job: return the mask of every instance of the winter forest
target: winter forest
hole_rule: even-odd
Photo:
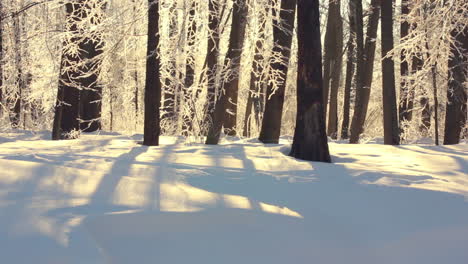
[[[0,250],[7,263],[331,263],[463,264],[468,262],[468,1],[460,0],[31,0],[0,0]]]

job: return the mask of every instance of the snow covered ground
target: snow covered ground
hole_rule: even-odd
[[[253,140],[236,140],[216,147],[200,144],[184,144],[181,139],[163,137],[161,147],[140,146],[141,135],[129,136],[115,134],[83,135],[81,139],[70,141],[49,141],[49,133],[18,132],[0,133],[0,263],[140,263],[241,264],[301,263],[334,264],[348,263],[371,264],[468,264],[468,145],[444,146],[419,145],[387,146],[376,144],[351,145],[337,142],[330,143],[334,164],[315,163],[295,160],[286,155],[290,142],[285,138],[281,144],[265,146]]]

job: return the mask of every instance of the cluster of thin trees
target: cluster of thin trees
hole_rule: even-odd
[[[101,129],[104,121],[112,131],[116,113],[130,104],[134,107],[131,115],[137,124],[142,112],[145,145],[158,145],[160,133],[206,136],[206,144],[218,144],[221,135],[257,137],[264,143],[278,143],[285,125],[295,124],[292,155],[301,159],[330,161],[326,137],[348,139],[352,143],[358,143],[369,128],[369,122],[383,132],[385,144],[397,145],[415,131],[422,137],[433,135],[437,145],[442,122],[444,131],[444,144],[456,144],[467,134],[468,4],[461,0],[446,1],[442,0],[395,1],[389,0],[330,0],[321,2],[317,0],[183,0],[177,1],[149,0],[147,4],[132,0],[132,7],[120,12],[114,3],[104,0],[70,0],[56,3],[55,10],[63,10],[57,19],[62,22],[60,36],[57,84],[53,106],[49,112],[53,112],[52,139],[78,138],[80,132],[91,132]],[[4,6],[0,2],[0,95],[1,109],[13,128],[26,127],[26,120],[39,122],[48,113],[45,103],[33,96],[35,75],[28,69],[33,62],[26,63],[29,48],[27,42],[26,14],[41,6],[51,5],[52,0]],[[116,56],[119,50],[131,50],[130,54],[139,53],[138,43],[115,37],[119,29],[107,18],[124,16],[124,12],[133,18],[124,31],[135,39],[140,35],[145,37],[146,53],[143,58],[146,63],[139,71],[137,58],[131,65],[129,59]],[[287,115],[289,102],[296,97],[294,117]],[[138,21],[147,21],[147,30],[138,28]],[[290,88],[296,92],[295,97],[287,96]],[[118,92],[124,85],[125,95]],[[9,43],[2,43],[5,35]],[[374,90],[382,92],[376,97]],[[129,79],[134,87],[128,87]]]

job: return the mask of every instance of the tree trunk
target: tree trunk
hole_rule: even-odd
[[[334,43],[332,43],[330,48],[333,52],[331,57],[330,70],[330,93],[328,117],[328,128],[327,133],[331,138],[336,139],[338,130],[338,91],[340,84],[342,67],[343,55],[343,24],[341,14],[341,5],[340,0],[336,0],[332,2],[333,8],[333,12],[330,13],[333,14],[333,35]],[[327,100],[325,100],[325,113],[327,113]]]
[[[349,29],[350,33],[349,38],[347,45],[347,61],[345,83],[344,94],[343,113],[343,117],[341,131],[341,139],[348,139],[349,135],[348,133],[349,129],[350,113],[350,107],[351,89],[354,73],[354,57],[355,49],[354,40],[356,32],[355,31],[355,17],[354,13],[355,11],[351,4],[349,6],[349,22],[350,24]]]
[[[429,130],[431,126],[431,109],[429,100],[426,94],[425,94],[420,97],[420,104],[422,108],[421,117],[421,124],[419,129],[423,136],[427,136]]]
[[[229,79],[224,83],[224,87],[226,99],[226,111],[224,111],[224,130],[227,135],[234,136],[237,134],[236,128],[237,120],[237,107],[239,84],[240,67],[242,51],[244,45],[245,31],[247,23],[248,7],[247,1],[243,0],[235,0],[233,4],[233,9],[231,30],[229,42],[229,50],[226,56],[225,67],[230,66],[231,73]]]
[[[468,56],[466,53],[468,50],[468,29],[466,26],[464,32],[460,32],[453,30],[451,34],[452,36],[458,43],[451,43],[451,55],[448,62],[449,72],[449,78],[447,96],[447,102],[445,122],[444,141],[444,145],[457,144],[460,142],[460,134],[466,123],[467,119],[467,91],[464,85],[467,81],[464,71],[468,62]],[[465,52],[460,54],[458,50]]]
[[[291,48],[294,29],[294,24],[296,5],[296,0],[282,0],[279,12],[279,16],[276,15],[277,10],[273,8],[273,17],[279,17],[279,20],[275,19],[273,23],[273,33],[274,43],[273,52],[281,55],[281,61],[276,60],[270,64],[271,71],[281,75],[282,81],[281,78],[276,86],[273,82],[268,82],[264,115],[263,117],[259,140],[264,143],[270,143],[277,144],[279,141],[282,120],[282,116],[287,78],[288,69],[290,58]]]
[[[298,0],[298,64],[297,87],[297,109],[296,124],[292,147],[290,156],[300,159],[314,161],[331,162],[325,129],[325,122],[323,112],[323,92],[322,71],[321,44],[319,15],[319,0]]]
[[[259,29],[258,36],[255,47],[255,51],[253,60],[252,65],[252,69],[250,78],[250,82],[249,91],[244,119],[243,137],[250,137],[251,135],[252,111],[253,109],[257,110],[254,114],[255,122],[259,120],[257,107],[254,108],[254,100],[258,106],[258,102],[261,98],[260,94],[263,92],[261,91],[263,84],[263,75],[265,59],[263,56],[264,49],[263,45],[263,41],[265,41],[265,35],[266,17],[261,17],[262,21]],[[266,12],[268,15],[268,7]]]
[[[363,45],[361,45],[363,39],[362,34],[363,31],[362,26],[363,25],[362,0],[353,0],[356,6],[357,48],[358,63],[357,68],[357,74],[356,97],[353,117],[351,125],[350,136],[350,143],[358,143],[360,135],[363,131],[367,113],[370,95],[370,90],[372,83],[374,62],[376,43],[377,31],[380,12],[380,0],[372,0],[370,8],[371,12],[367,26],[365,46],[362,50]],[[363,65],[360,68],[359,64]]]
[[[80,127],[79,122],[79,112],[80,107],[79,103],[81,86],[80,79],[81,71],[75,66],[80,62],[80,57],[65,48],[69,45],[79,45],[79,34],[77,25],[84,17],[86,13],[83,10],[83,5],[80,1],[79,3],[66,3],[66,31],[70,33],[63,45],[64,48],[61,60],[61,66],[58,87],[57,99],[55,108],[55,112],[52,135],[52,140],[67,139],[72,139],[78,135],[70,132],[74,131],[79,131]]]
[[[24,84],[23,67],[22,63],[21,33],[20,23],[18,14],[15,14],[13,18],[13,31],[14,42],[15,56],[16,78],[16,89],[8,98],[8,103],[10,110],[10,120],[12,128],[19,128],[20,124],[21,116],[22,100]]]
[[[179,72],[177,69],[177,63],[176,59],[178,46],[177,45],[170,47],[171,50],[169,55],[168,68],[169,77],[165,79],[164,84],[164,90],[163,111],[161,119],[165,119],[169,120],[168,124],[174,124],[175,126],[177,114],[176,113],[176,96],[179,91]],[[170,12],[169,33],[169,43],[178,43],[178,40],[176,39],[178,31],[178,26],[177,15],[173,13],[177,12],[177,3],[175,0],[172,4]],[[165,133],[169,131],[163,131]]]
[[[86,77],[81,77],[82,88],[80,96],[80,117],[82,120],[80,124],[81,130],[85,132],[93,132],[101,129],[102,92],[102,87],[98,82],[102,60],[100,56],[103,52],[103,46],[102,37],[99,32],[92,32],[93,38],[86,37],[80,46],[84,54],[81,59],[85,61],[84,70]],[[86,12],[90,13],[94,9],[94,15],[91,21],[95,27],[97,25],[102,21],[102,15],[104,12],[104,6],[99,6],[99,2],[93,6],[87,6]],[[95,11],[101,9],[103,11]]]
[[[395,71],[393,58],[386,57],[388,53],[393,49],[393,1],[382,1],[381,12],[381,42],[382,64],[382,90],[383,112],[384,136],[384,144],[391,145],[399,145],[400,136],[399,135],[398,112],[397,113],[395,78]]]
[[[407,78],[409,74],[409,67],[408,60],[406,57],[405,52],[401,53],[400,75],[401,79],[400,85],[399,114],[400,130],[402,133],[406,122],[412,121],[412,114],[414,102],[414,90],[409,88],[408,81],[404,78]],[[402,38],[406,37],[409,33],[409,24],[406,20],[400,23],[400,37]],[[409,15],[409,5],[408,0],[402,0],[401,7],[401,11],[402,15]]]
[[[184,110],[183,123],[183,133],[187,136],[193,128],[193,121],[195,117],[195,105],[196,95],[199,93],[194,93],[194,88],[191,86],[194,84],[195,76],[195,51],[196,33],[197,27],[195,14],[196,10],[196,1],[190,0],[190,8],[187,20],[188,20],[190,26],[187,33],[187,47],[186,64],[184,84],[184,96],[185,102],[188,106],[189,111],[187,114]]]
[[[231,67],[231,75],[228,80],[224,83],[224,91],[219,91],[219,95],[216,101],[214,111],[212,115],[212,123],[209,128],[207,137],[206,144],[218,144],[221,132],[222,126],[225,125],[225,133],[229,135],[236,135],[235,127],[236,121],[237,101],[239,78],[240,62],[246,25],[246,16],[248,12],[246,2],[242,0],[236,0],[233,4],[233,15],[228,50],[225,58],[224,67]]]
[[[209,1],[209,18],[208,25],[211,37],[208,37],[207,53],[206,58],[206,63],[207,95],[207,107],[206,111],[207,121],[207,125],[211,132],[218,131],[218,128],[214,128],[215,110],[215,106],[217,99],[216,82],[218,63],[220,34],[219,29],[220,18],[219,7],[219,2],[214,0]],[[208,135],[207,140],[208,143],[208,137],[213,137],[210,139],[214,141],[216,134],[209,134],[209,131],[206,131]],[[222,129],[219,127],[219,131]],[[219,125],[219,122],[216,124]]]
[[[159,0],[148,0],[148,31],[147,50],[146,73],[145,91],[144,132],[144,140],[143,144],[147,146],[155,146],[159,145],[160,125],[161,86],[161,83],[159,78],[160,64],[160,60],[157,55],[157,50],[159,43]]]

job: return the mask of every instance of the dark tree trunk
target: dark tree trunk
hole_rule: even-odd
[[[357,7],[356,11],[357,43],[357,54],[358,58],[357,73],[356,97],[353,117],[350,132],[350,143],[358,143],[360,135],[363,131],[367,113],[373,76],[374,59],[375,55],[377,31],[380,12],[380,0],[371,0],[371,5],[370,7],[371,13],[368,20],[365,45],[363,49],[360,48],[363,39],[362,34],[362,20],[362,0],[353,0]],[[359,64],[363,65],[360,68]]]
[[[219,95],[216,101],[215,106],[214,113],[212,113],[212,123],[209,128],[207,137],[206,144],[218,144],[222,128],[224,124],[226,134],[231,135],[236,135],[235,126],[236,122],[237,100],[239,79],[240,63],[244,39],[244,35],[246,27],[246,16],[248,12],[246,2],[242,0],[236,0],[233,4],[233,15],[228,50],[225,59],[224,66],[231,66],[231,76],[224,84],[224,93],[221,91],[218,92]]]
[[[219,26],[220,17],[219,8],[219,2],[214,0],[209,2],[209,19],[208,24],[211,37],[208,37],[207,53],[206,58],[206,63],[207,95],[207,103],[206,116],[208,129],[212,129],[212,132],[217,131],[218,128],[214,128],[215,110],[215,106],[217,99],[216,82],[217,70],[218,66],[219,44],[220,37]],[[211,133],[211,137],[214,137],[215,135]],[[219,127],[219,131],[222,129]],[[207,139],[208,142],[208,136]]]
[[[381,41],[382,63],[382,90],[383,112],[384,136],[384,144],[391,145],[399,145],[399,130],[397,106],[396,102],[395,71],[393,59],[386,57],[389,51],[393,50],[393,1],[382,1],[381,12]]]
[[[236,128],[237,120],[237,107],[239,84],[240,67],[242,51],[244,45],[245,33],[247,23],[248,7],[247,1],[243,0],[235,0],[233,4],[232,22],[229,43],[229,50],[226,56],[225,67],[230,65],[231,75],[228,80],[224,83],[224,87],[226,99],[226,111],[224,111],[224,130],[227,135],[234,136],[237,134]]]
[[[343,24],[341,14],[341,5],[340,0],[335,0],[332,4],[333,6],[331,14],[333,14],[333,30],[332,32],[334,41],[331,45],[330,49],[334,52],[331,57],[330,68],[330,93],[328,117],[328,126],[327,133],[331,138],[336,139],[338,130],[338,91],[340,84],[342,67],[343,55]],[[325,113],[327,113],[327,105],[326,107],[327,100],[325,100]]]
[[[405,52],[402,52],[401,56],[400,73],[401,79],[400,86],[399,113],[400,131],[403,131],[406,122],[412,121],[412,114],[414,102],[414,90],[409,88],[408,81],[404,78],[407,78],[409,74],[409,67],[408,60],[406,57]],[[409,34],[409,30],[410,26],[407,21],[403,21],[400,25],[400,37],[403,38]],[[408,0],[402,0],[401,7],[401,12],[404,16],[409,14],[409,4]]]
[[[80,129],[79,121],[80,97],[81,82],[80,78],[81,72],[76,66],[80,61],[79,57],[64,49],[62,56],[60,73],[58,87],[57,99],[55,109],[55,113],[53,125],[52,138],[54,140],[65,139],[70,139],[76,136],[69,133]],[[66,29],[71,35],[63,44],[64,48],[72,43],[79,44],[79,34],[77,24],[83,19],[86,14],[82,3],[66,3]]]
[[[297,111],[295,132],[291,151],[290,155],[299,159],[314,161],[331,162],[325,129],[325,122],[323,112],[323,92],[322,71],[321,44],[319,15],[319,0],[298,0],[298,64],[297,87]]]
[[[85,132],[93,132],[101,129],[102,92],[102,87],[98,82],[102,62],[102,58],[99,57],[103,52],[103,43],[101,33],[97,32],[92,32],[93,36],[92,38],[85,38],[80,47],[83,52],[83,57],[81,58],[85,63],[82,71],[87,72],[86,77],[81,77],[82,88],[80,96],[80,117],[82,121],[80,125],[81,130]],[[104,7],[99,5],[101,3],[97,2],[92,6],[87,6],[87,7],[85,12],[91,13],[93,9],[96,10],[102,9],[102,13],[96,11],[91,20],[94,26],[99,24],[102,20],[102,16]]]
[[[341,139],[348,139],[349,135],[350,109],[351,89],[353,80],[354,72],[354,57],[355,49],[354,40],[356,32],[355,31],[355,14],[354,16],[355,11],[352,5],[350,3],[349,8],[349,24],[350,22],[349,29],[350,33],[347,45],[347,59],[346,72],[344,94],[343,113],[343,117],[341,131]]]
[[[144,140],[143,144],[147,146],[156,146],[159,144],[160,126],[160,116],[161,94],[161,85],[159,77],[160,67],[160,60],[157,55],[157,50],[159,43],[159,0],[148,0],[148,30],[147,51],[146,72],[144,118]]]
[[[456,45],[452,43],[451,50],[451,54],[448,65],[449,69],[449,78],[447,96],[447,102],[445,122],[444,141],[444,145],[457,144],[460,142],[460,134],[466,123],[467,119],[467,91],[464,85],[467,80],[464,70],[468,64],[468,56],[466,52],[468,51],[468,28],[465,27],[464,32],[458,32],[455,30],[452,31],[452,37],[457,41]],[[458,49],[464,52],[461,55],[458,51]]]
[[[278,85],[274,85],[272,82],[268,82],[265,107],[259,139],[262,143],[270,143],[277,144],[279,141],[282,120],[282,116],[287,78],[288,69],[290,58],[291,48],[294,29],[294,24],[296,5],[296,0],[282,0],[279,12],[279,16],[276,15],[277,10],[273,8],[273,17],[279,17],[279,21],[275,19],[273,23],[273,33],[274,43],[273,52],[276,53],[281,54],[282,60],[272,62],[270,66],[271,70],[280,74],[283,79]]]

